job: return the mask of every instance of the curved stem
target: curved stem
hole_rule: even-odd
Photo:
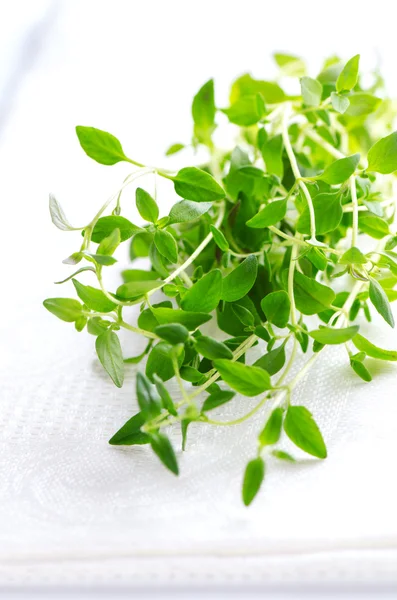
[[[350,186],[351,195],[352,203],[352,236],[351,247],[357,247],[358,227],[358,204],[357,195],[355,175],[352,175],[349,180]]]
[[[316,240],[316,235],[315,216],[313,204],[309,191],[305,183],[301,180],[301,175],[288,133],[288,125],[291,113],[291,104],[287,104],[284,112],[282,124],[282,135],[283,141],[291,166],[295,178],[298,182],[298,184],[305,196],[307,202],[310,218],[310,226],[311,240]]]
[[[142,329],[138,327],[135,327],[127,323],[123,320],[119,320],[121,321],[118,321],[118,325],[128,330],[152,339],[159,339],[157,335],[152,332]]]

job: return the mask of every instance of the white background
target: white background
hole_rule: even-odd
[[[360,52],[364,69],[380,63],[391,94],[397,92],[395,37],[396,10],[394,2],[251,1],[108,1],[22,1],[0,2],[0,108],[1,296],[4,359],[3,366],[9,397],[15,392],[15,401],[7,404],[15,432],[23,422],[23,435],[11,438],[16,455],[33,436],[27,413],[36,424],[34,401],[29,404],[29,382],[22,381],[29,368],[37,374],[34,385],[41,386],[52,349],[68,343],[73,353],[72,332],[42,313],[41,298],[60,293],[51,283],[69,273],[61,260],[75,249],[76,241],[52,227],[48,213],[48,191],[56,193],[71,223],[83,224],[129,172],[127,164],[106,168],[89,160],[79,147],[73,128],[78,124],[95,126],[113,132],[122,142],[127,154],[144,163],[165,165],[164,152],[171,142],[189,142],[191,131],[190,105],[192,96],[206,79],[215,77],[217,105],[225,106],[229,81],[245,71],[269,80],[277,73],[270,57],[275,50],[304,55],[315,76],[325,56],[336,53],[345,58]],[[346,503],[349,516],[345,526],[350,535],[377,535],[380,546],[388,531],[388,519],[395,519],[395,487],[390,482],[381,456],[394,452],[395,372],[385,369],[383,389],[376,396],[379,406],[376,410],[368,397],[344,418],[342,430],[345,444],[338,445],[338,436],[332,438],[335,459],[322,471],[317,468],[310,483],[315,491],[312,500],[313,530],[327,520],[338,530]],[[117,421],[130,410],[125,396],[117,398]],[[24,529],[14,529],[14,543],[20,539],[20,550],[24,550]],[[173,201],[172,189],[164,186],[164,207]],[[340,473],[347,449],[354,453],[344,473]],[[271,507],[287,506],[286,498],[272,497]],[[358,495],[343,497],[353,478]],[[388,546],[395,549],[395,526],[392,522]],[[357,386],[350,389],[350,398],[357,401],[362,392]],[[288,486],[274,483],[279,493],[288,494]],[[131,191],[129,217],[136,220]],[[356,444],[351,444],[350,433],[357,425]],[[2,554],[7,554],[7,544],[0,534]],[[35,320],[41,319],[43,329],[31,327]],[[298,491],[307,485],[305,475],[298,486]],[[63,365],[55,361],[53,367],[62,371]],[[366,471],[371,471],[371,485],[366,479]],[[0,513],[5,525],[10,515]],[[315,503],[324,501],[324,511]],[[6,451],[10,451],[10,442],[5,440]],[[168,164],[177,166],[179,158]],[[321,482],[316,488],[316,474]]]

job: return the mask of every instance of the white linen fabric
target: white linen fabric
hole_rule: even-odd
[[[78,247],[78,235],[59,232],[50,224],[47,206],[48,190],[57,194],[71,223],[84,224],[129,172],[123,164],[108,169],[95,164],[80,151],[73,135],[74,124],[94,125],[115,132],[136,159],[161,164],[161,151],[171,142],[189,138],[189,113],[180,114],[199,84],[212,70],[195,56],[195,73],[185,70],[176,21],[166,20],[168,3],[147,2],[134,16],[147,25],[133,28],[141,49],[151,23],[166,58],[175,60],[176,70],[158,69],[158,50],[137,60],[137,41],[127,34],[126,3],[112,2],[115,18],[106,30],[108,11],[102,3],[70,2],[62,4],[63,13],[43,44],[41,56],[24,76],[0,139],[2,222],[0,360],[0,585],[88,584],[141,585],[172,583],[305,583],[340,582],[397,583],[397,538],[395,460],[397,411],[395,365],[371,363],[376,381],[367,385],[353,375],[343,348],[327,348],[294,394],[293,403],[306,405],[313,413],[326,439],[330,456],[322,463],[295,451],[287,440],[282,444],[301,459],[296,465],[269,460],[264,488],[249,510],[241,504],[240,491],[243,468],[255,452],[257,434],[265,418],[266,411],[237,427],[190,426],[187,452],[181,453],[179,431],[170,430],[182,469],[179,479],[168,473],[147,447],[114,448],[106,444],[110,436],[137,410],[133,379],[137,367],[129,367],[124,388],[116,389],[95,359],[94,338],[51,316],[41,305],[43,297],[74,296],[72,283],[54,287],[50,282],[64,278],[71,270],[59,262]],[[397,344],[395,333],[376,316],[370,328],[363,326],[375,343],[393,349]],[[217,410],[217,418],[226,420],[251,408],[254,400],[240,397],[228,406]],[[224,57],[211,62],[222,85],[237,70],[234,63],[223,72]],[[125,355],[138,354],[144,340],[122,333]],[[160,191],[162,215],[175,198],[167,181]],[[131,191],[125,194],[126,215],[136,222]],[[175,93],[168,96],[162,93],[170,79]],[[184,5],[173,2],[174,16]],[[149,13],[155,8],[158,17],[153,23]],[[273,35],[267,54],[277,45]],[[177,69],[186,73],[182,85]],[[81,280],[92,284],[91,273]],[[161,21],[173,28],[165,33]]]

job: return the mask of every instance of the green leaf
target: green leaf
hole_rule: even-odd
[[[322,459],[326,458],[327,452],[325,444],[321,433],[309,410],[303,406],[289,406],[284,422],[284,430],[287,435],[295,445],[309,454]]]
[[[335,345],[344,343],[352,339],[357,333],[359,329],[359,326],[348,326],[350,327],[336,329],[329,327],[322,327],[317,330],[310,331],[309,334],[313,339],[322,344]]]
[[[385,350],[375,345],[363,336],[360,334],[356,334],[352,339],[353,344],[355,345],[358,350],[364,352],[369,356],[373,358],[388,361],[397,361],[397,351]]]
[[[182,324],[191,332],[212,318],[209,314],[200,312],[189,312],[182,310],[160,307],[162,308],[152,308],[152,312],[156,318],[159,324],[178,323]]]
[[[120,236],[121,242],[125,241],[130,238],[136,233],[144,231],[140,227],[136,226],[127,219],[121,216],[106,216],[98,219],[94,227],[91,238],[94,243],[101,243],[104,239],[108,237],[117,229],[120,231]]]
[[[348,108],[345,113],[346,116],[360,117],[365,116],[374,112],[378,109],[382,101],[381,99],[367,93],[360,93],[350,94],[349,99],[350,104]]]
[[[179,152],[186,147],[185,146],[185,145],[181,143],[174,143],[176,144],[172,144],[167,150],[165,154],[166,156],[170,156],[175,154]]]
[[[211,136],[215,127],[215,114],[216,112],[214,96],[214,83],[213,79],[211,79],[203,85],[194,97],[192,105],[192,113],[194,124],[194,132],[195,136],[200,143],[211,145]]]
[[[185,222],[189,222],[197,219],[207,212],[212,206],[212,202],[194,202],[190,200],[182,200],[173,205],[170,212],[169,217],[169,224],[180,223]]]
[[[355,360],[353,356],[351,357],[350,358],[350,364],[352,368],[359,377],[363,380],[367,382],[368,382],[372,381],[372,377],[371,375],[361,360]]]
[[[253,327],[255,322],[255,320],[253,314],[246,308],[237,304],[232,304],[232,309],[233,313],[237,316],[241,323],[247,327]]]
[[[179,475],[179,470],[176,456],[173,448],[170,441],[164,434],[160,433],[150,434],[150,443],[153,450],[158,457],[161,461],[170,471],[176,475]]]
[[[255,361],[254,365],[263,369],[268,372],[270,376],[271,376],[279,372],[283,367],[285,363],[286,358],[285,351],[285,342],[278,347],[269,351],[269,352]]]
[[[103,292],[99,289],[88,286],[83,285],[77,279],[72,279],[72,281],[76,290],[77,294],[82,301],[89,309],[100,312],[111,312],[118,306],[107,298]]]
[[[281,53],[274,53],[273,57],[283,74],[283,75],[293,77],[301,77],[305,75],[306,71],[306,66],[303,60],[299,57],[292,55]]]
[[[376,239],[381,239],[386,236],[390,234],[389,225],[385,220],[378,216],[374,214],[368,212],[364,213],[362,211],[359,215],[359,227],[363,232],[372,237]]]
[[[117,261],[116,259],[111,256],[108,256],[100,254],[93,254],[86,252],[84,252],[85,255],[90,257],[95,260],[96,263],[103,266],[110,266],[116,263]]]
[[[111,256],[115,252],[121,241],[120,229],[116,228],[112,232],[109,236],[103,239],[99,245],[97,252],[98,255]]]
[[[113,165],[121,161],[129,161],[125,154],[119,141],[116,137],[102,130],[91,127],[77,126],[76,129],[76,133],[82,148],[88,156],[103,165]]]
[[[256,396],[272,388],[269,374],[262,369],[254,366],[249,366],[238,362],[234,362],[224,359],[219,359],[214,361],[214,365],[220,374],[222,378],[230,387],[243,395],[251,397]]]
[[[195,167],[188,167],[180,170],[173,178],[175,190],[178,195],[185,199],[197,202],[210,202],[222,199],[225,197],[225,192],[222,188],[211,175]]]
[[[349,98],[336,93],[337,92],[332,92],[331,95],[331,102],[334,109],[336,111],[341,114],[344,114],[348,108],[350,104]]]
[[[205,400],[202,407],[202,412],[207,412],[216,408],[230,401],[235,396],[235,392],[230,391],[226,390],[219,390],[210,394]]]
[[[87,327],[87,331],[91,334],[97,336],[101,334],[108,329],[112,322],[108,320],[105,320],[99,317],[93,317],[88,320]]]
[[[109,375],[117,387],[121,388],[124,380],[124,365],[120,342],[118,337],[112,330],[107,330],[96,338],[96,351],[99,359],[104,369]]]
[[[383,174],[390,174],[397,170],[397,132],[393,132],[393,133],[377,141],[370,149],[368,153],[368,170],[377,172]]]
[[[109,441],[109,444],[114,445],[140,445],[149,443],[149,436],[141,431],[141,428],[145,422],[142,416],[141,411],[127,421],[113,436]]]
[[[154,330],[154,333],[166,341],[173,345],[183,343],[188,339],[189,335],[188,329],[182,325],[178,323],[172,324],[158,325]]]
[[[157,281],[145,280],[143,281],[132,281],[121,285],[117,290],[117,296],[124,300],[134,300],[141,297],[145,295],[152,290],[161,287],[161,282]]]
[[[287,209],[287,198],[282,200],[277,200],[270,203],[266,206],[256,215],[252,218],[246,223],[248,227],[259,228],[263,228],[275,225],[285,217]]]
[[[285,291],[281,290],[270,293],[261,300],[261,307],[268,321],[278,327],[282,328],[286,327],[289,319],[290,309],[290,300],[288,295]]]
[[[174,375],[174,367],[172,358],[174,346],[162,341],[153,347],[148,357],[145,371],[148,378],[153,382],[155,373],[164,381],[171,379]],[[183,354],[178,357],[178,365],[181,366],[183,359]]]
[[[133,282],[138,281],[136,282],[145,281],[153,281],[158,279],[159,275],[154,271],[146,271],[139,269],[129,269],[128,270],[124,270],[121,274],[124,282],[126,283]]]
[[[313,198],[313,206],[315,214],[316,232],[320,235],[335,230],[339,225],[343,216],[343,211],[341,205],[340,195],[337,193],[321,193]],[[297,230],[299,233],[310,234],[310,213],[308,208],[306,205],[297,222]]]
[[[267,173],[273,174],[282,179],[284,171],[284,167],[282,158],[283,148],[283,141],[281,135],[277,135],[269,139],[259,147],[264,161],[266,166]]]
[[[309,107],[314,107],[318,106],[321,102],[322,92],[323,88],[321,83],[315,79],[308,77],[302,77],[300,81],[301,85],[301,91],[304,104]]]
[[[294,295],[297,309],[305,315],[311,315],[322,311],[330,306],[335,298],[335,294],[332,289],[296,271],[294,275]]]
[[[337,92],[348,91],[352,90],[356,85],[358,80],[359,66],[360,55],[358,54],[353,57],[348,61],[339,75],[336,82],[336,88]]]
[[[71,231],[75,229],[68,221],[64,212],[59,202],[58,202],[53,194],[49,194],[49,207],[52,223],[59,229],[63,231]]]
[[[215,269],[205,275],[194,284],[184,295],[181,301],[181,308],[186,311],[197,312],[210,312],[216,308],[221,298],[222,290],[222,276],[220,270]]]
[[[284,412],[284,408],[278,407],[273,410],[264,428],[259,435],[258,439],[261,446],[271,445],[275,444],[279,441],[281,434]]]
[[[229,248],[229,244],[221,231],[212,225],[210,225],[210,230],[213,236],[214,241],[221,251],[226,252]]]
[[[369,291],[369,297],[373,305],[377,311],[389,325],[393,328],[395,324],[393,314],[386,293],[380,284],[374,278],[370,278]]]
[[[242,498],[245,506],[249,506],[257,495],[264,479],[265,473],[265,461],[260,457],[258,457],[250,461],[247,465],[244,476],[242,491]]]
[[[317,176],[316,179],[319,179],[331,185],[335,185],[343,183],[355,172],[360,160],[360,154],[355,154],[350,156],[337,160],[327,167],[322,174]]]
[[[233,355],[232,351],[223,343],[212,338],[207,336],[201,336],[196,339],[195,345],[196,351],[206,358],[210,360],[221,359],[232,359]]]
[[[274,457],[284,461],[291,462],[296,462],[294,457],[289,454],[289,453],[279,450],[273,450],[271,453]]]
[[[237,100],[227,109],[222,109],[222,111],[228,118],[230,122],[243,127],[248,127],[257,123],[265,115],[265,109],[264,100],[261,94],[243,96]]]
[[[182,366],[180,370],[180,375],[183,380],[193,383],[197,383],[204,379],[205,381],[205,378],[203,374],[195,368],[190,366]]]
[[[351,247],[350,249],[345,252],[339,260],[339,264],[346,265],[362,265],[367,263],[368,259],[363,255],[359,249],[355,247]]]
[[[174,237],[168,232],[164,230],[156,230],[154,237],[154,243],[161,255],[165,257],[170,263],[176,263],[178,259],[178,249],[177,244]]]
[[[166,387],[163,382],[158,375],[154,373],[153,376],[153,380],[155,384],[158,393],[162,401],[164,408],[169,411],[170,415],[177,416],[178,414],[173,401]]]
[[[82,316],[82,305],[78,301],[74,299],[62,298],[50,298],[43,301],[44,307],[50,312],[62,320],[68,322],[74,322]]]
[[[160,414],[161,406],[157,393],[157,391],[146,376],[138,370],[136,381],[136,393],[139,407],[145,420],[151,420]]]
[[[228,302],[233,302],[239,300],[248,293],[254,284],[257,276],[257,261],[256,256],[250,255],[223,279],[222,299]]]
[[[231,89],[230,102],[233,103],[237,101],[240,97],[260,93],[266,103],[273,104],[279,103],[286,100],[286,95],[280,86],[273,82],[253,79],[250,74],[244,74],[234,81]]]
[[[139,187],[136,190],[136,205],[139,213],[142,218],[147,222],[156,223],[158,219],[159,213],[159,209],[157,204],[150,194],[143,189]]]

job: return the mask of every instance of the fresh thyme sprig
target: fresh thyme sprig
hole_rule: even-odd
[[[145,373],[139,371],[135,380],[139,411],[109,440],[112,445],[148,444],[171,472],[179,474],[177,456],[163,428],[179,423],[184,450],[190,422],[214,426],[235,426],[271,405],[270,415],[258,433],[258,453],[247,465],[241,494],[246,505],[251,504],[265,477],[265,462],[270,455],[281,460],[296,460],[278,446],[283,431],[299,449],[323,460],[328,454],[319,427],[306,407],[293,404],[293,391],[328,345],[345,345],[348,364],[365,383],[373,379],[365,363],[367,356],[380,360],[397,361],[397,351],[379,348],[359,333],[360,319],[371,320],[371,309],[375,309],[391,327],[395,327],[390,302],[397,299],[397,236],[392,230],[395,207],[391,175],[397,170],[397,132],[390,132],[396,109],[391,101],[373,94],[382,94],[380,76],[370,90],[363,89],[359,75],[359,55],[344,64],[334,58],[327,60],[316,80],[307,76],[304,62],[295,56],[276,54],[275,59],[284,77],[299,76],[302,94],[289,97],[278,83],[254,79],[247,73],[232,84],[229,108],[216,107],[213,80],[207,81],[194,98],[192,108],[194,128],[191,146],[207,148],[209,162],[199,167],[187,166],[176,173],[144,165],[128,157],[116,137],[93,127],[76,127],[79,142],[89,157],[106,166],[125,161],[136,168],[85,227],[72,227],[55,197],[49,197],[52,222],[61,230],[83,232],[81,247],[63,262],[70,264],[88,263],[62,282],[72,281],[79,299],[50,298],[43,305],[56,316],[95,336],[97,357],[117,387],[123,386],[126,364],[146,360]],[[168,215],[160,217],[159,205],[144,188],[136,188],[136,206],[146,225],[138,227],[121,214],[121,194],[139,178],[158,175],[171,181],[180,200],[173,205]],[[130,258],[148,257],[148,270],[131,268],[122,272],[123,283],[113,293],[104,286],[102,270],[117,263],[113,255],[121,243],[130,240]],[[212,411],[234,400],[236,394],[258,398],[256,405],[243,416],[226,422],[212,417]],[[146,349],[138,356],[124,359],[117,331],[122,328],[147,338]],[[215,146],[214,131],[223,118],[235,127],[237,146],[224,151]],[[124,320],[123,307],[140,304],[140,312],[135,325]],[[299,354],[310,352],[311,356],[293,378],[289,374]],[[81,283],[76,277],[89,270],[95,274],[98,288]],[[165,383],[175,377],[180,395],[172,398]],[[264,352],[252,365],[250,349],[259,344]],[[183,151],[185,145],[178,143],[168,148],[167,155]],[[213,324],[212,336],[202,333],[201,327],[210,320]],[[343,291],[335,292],[331,283],[342,276]],[[378,241],[371,251],[367,250],[370,238]]]

